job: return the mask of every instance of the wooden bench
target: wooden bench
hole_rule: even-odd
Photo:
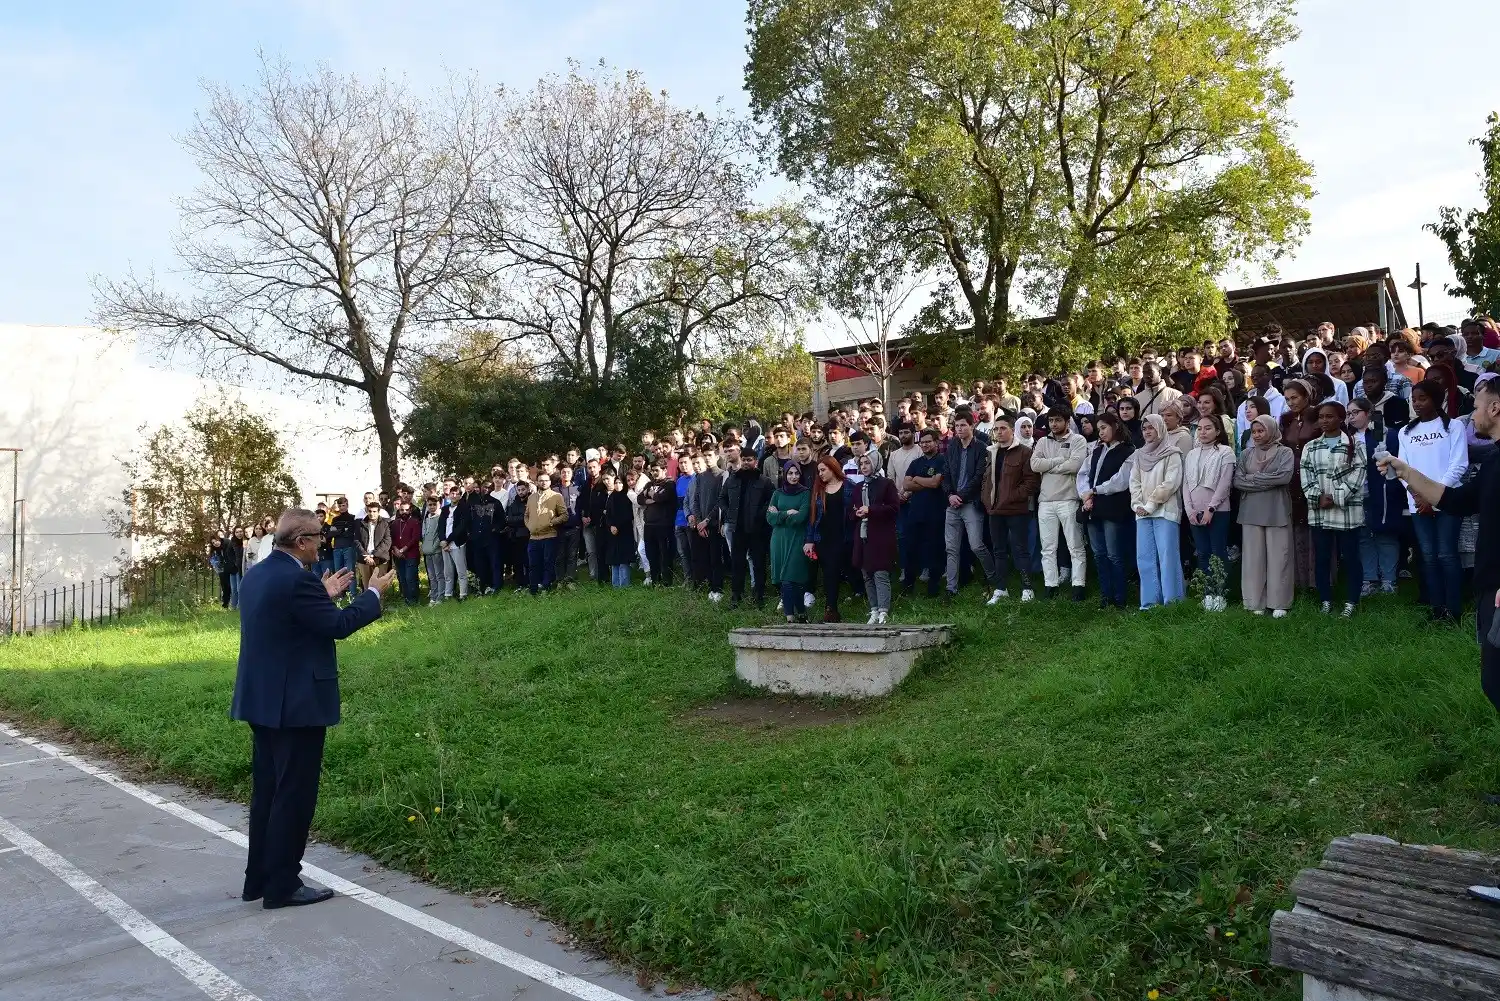
[[[1301,871],[1291,887],[1298,901],[1292,911],[1277,911],[1271,922],[1271,963],[1303,973],[1303,1001],[1495,1001],[1500,998],[1500,907],[1467,896],[1469,885],[1500,885],[1500,858],[1437,846],[1404,845],[1386,838],[1358,834],[1333,840],[1318,868]]]

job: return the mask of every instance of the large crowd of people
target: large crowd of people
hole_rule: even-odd
[[[540,594],[588,580],[604,585],[685,586],[734,607],[749,598],[760,606],[773,586],[786,619],[804,621],[822,596],[822,621],[839,623],[850,600],[865,602],[870,624],[887,620],[894,593],[957,594],[977,576],[988,604],[1044,598],[1086,601],[1091,552],[1100,607],[1148,609],[1186,599],[1191,580],[1207,610],[1223,610],[1234,593],[1254,615],[1286,616],[1299,589],[1313,589],[1321,612],[1353,616],[1362,598],[1391,593],[1409,576],[1434,623],[1457,622],[1476,548],[1475,517],[1436,508],[1396,478],[1397,469],[1455,489],[1471,479],[1495,445],[1486,422],[1472,419],[1478,394],[1499,397],[1500,324],[1480,316],[1456,328],[1433,325],[1387,333],[1372,323],[1340,334],[1330,322],[1296,336],[1270,323],[1246,346],[1233,339],[1092,362],[1079,372],[953,383],[905,395],[889,414],[880,399],[836,406],[826,420],[787,412],[766,427],[758,419],[642,433],[636,449],[621,443],[574,447],[528,464],[515,457],[487,472],[365,495],[358,511],[344,498],[317,507],[324,524],[319,570],[353,569],[358,589],[376,569],[393,563],[405,602],[434,604],[514,588]],[[209,558],[221,580],[223,605],[233,607],[243,571],[269,553],[274,526],[270,519],[211,539]]]

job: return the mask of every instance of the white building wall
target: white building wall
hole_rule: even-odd
[[[140,363],[134,342],[93,328],[0,324],[0,447],[24,448],[20,464],[20,496],[27,500],[26,556],[28,588],[42,589],[116,573],[130,543],[108,533],[108,512],[122,510],[125,479],[121,462],[158,426],[180,420],[205,390],[224,399],[238,398],[280,431],[304,501],[311,507],[320,492],[345,492],[356,500],[365,489],[379,489],[378,457],[371,434],[366,441],[351,441],[346,433],[329,427],[333,400],[322,406],[313,387],[304,398],[229,385]],[[0,581],[10,578],[11,472],[8,454],[0,453]]]

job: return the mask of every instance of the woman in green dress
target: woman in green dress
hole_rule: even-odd
[[[809,563],[803,549],[809,512],[810,495],[801,481],[800,469],[796,463],[787,463],[783,469],[783,485],[773,493],[767,512],[767,521],[773,529],[770,542],[770,582],[780,588],[782,609],[788,623],[807,621],[803,607],[803,597],[809,576]]]

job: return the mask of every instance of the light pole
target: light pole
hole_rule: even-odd
[[[1415,290],[1417,294],[1417,298],[1419,318],[1419,327],[1425,324],[1425,319],[1423,313],[1423,304],[1422,289],[1427,283],[1423,282],[1421,276],[1421,270],[1420,261],[1415,265],[1416,273],[1414,282],[1410,283],[1407,287]]]

